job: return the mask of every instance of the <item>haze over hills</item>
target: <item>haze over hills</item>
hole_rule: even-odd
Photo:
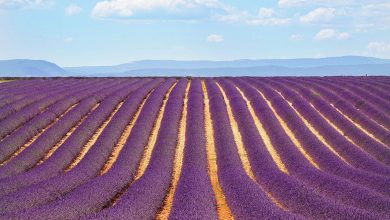
[[[205,60],[193,61],[161,60],[141,60],[118,65],[110,66],[60,67],[54,63],[38,60],[12,60],[0,61],[0,76],[41,76],[45,77],[52,76],[113,76],[117,77],[124,76],[221,76],[323,76],[346,75],[390,75],[390,60],[370,57],[354,56],[345,56],[343,57],[315,58],[279,59],[265,59],[251,60],[247,59],[227,61],[209,61]]]
[[[75,67],[68,67],[64,69],[72,73],[94,74],[117,73],[135,72],[133,70],[148,70],[149,72],[153,69],[165,69],[198,70],[235,68],[237,71],[237,68],[260,67],[265,67],[269,66],[271,70],[275,67],[300,68],[304,68],[324,66],[359,65],[364,64],[390,64],[390,60],[369,57],[351,56],[346,56],[342,57],[316,58],[279,59],[262,59],[254,60],[246,59],[227,61],[206,61],[202,60],[196,61],[157,60],[144,60],[111,66],[97,66]],[[266,72],[267,68],[260,68]]]
[[[64,76],[69,75],[67,71],[55,64],[47,61],[41,60],[16,59],[14,60],[0,60],[0,76],[24,77],[37,76],[43,76],[47,77],[54,76]]]

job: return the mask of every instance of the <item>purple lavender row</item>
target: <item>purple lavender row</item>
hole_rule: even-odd
[[[234,216],[239,219],[266,219],[277,218],[275,219],[300,218],[279,208],[274,204],[260,188],[257,183],[250,178],[244,170],[242,163],[238,154],[237,147],[235,144],[234,138],[229,121],[224,99],[216,84],[211,80],[207,79],[206,82],[207,90],[210,95],[210,110],[213,122],[215,142],[216,151],[217,155],[218,173],[222,189],[225,193],[226,199]]]
[[[324,80],[325,83],[330,83],[338,88],[338,89],[349,92],[355,95],[363,100],[365,100],[371,104],[379,109],[379,110],[384,112],[390,114],[390,101],[386,99],[383,97],[383,93],[377,94],[373,94],[373,90],[368,90],[356,85],[356,83],[352,83],[344,82],[343,81],[339,82],[335,80],[329,81],[331,80]],[[318,79],[309,79],[309,80],[314,82],[318,82]]]
[[[308,88],[307,90],[307,85],[303,83],[303,86],[299,85],[295,85],[295,87],[302,97],[312,104],[320,113],[324,115],[334,124],[343,131],[344,135],[348,137],[353,141],[358,144],[358,146],[362,148],[368,153],[377,159],[385,164],[390,165],[390,149],[385,147],[384,145],[378,142],[371,138],[362,131],[355,126],[325,101],[316,95],[312,93]],[[389,131],[387,135],[390,135]]]
[[[83,94],[92,93],[98,89],[95,87],[102,87],[102,88],[110,86],[115,84],[114,82],[110,83],[104,83],[104,81],[99,81],[101,82],[97,83],[82,85],[81,86],[77,88],[73,88],[68,91],[64,93],[68,96],[61,100],[60,100],[52,105],[49,106],[45,109],[41,111],[44,112],[51,112],[56,115],[59,116],[63,111],[59,111],[59,110],[64,108],[64,106],[66,106],[69,101],[66,100],[75,100],[79,97],[83,95]],[[17,128],[13,131],[11,132],[14,132],[21,127],[22,127],[26,124],[31,124],[33,120],[38,120],[34,117],[23,125]],[[41,117],[42,114],[39,114],[36,116]],[[4,140],[0,140],[3,141],[8,138],[7,136]],[[38,121],[33,122],[38,124]]]
[[[168,79],[168,82],[164,83],[163,86],[162,86],[155,90],[155,94],[150,97],[152,99],[148,99],[149,104],[147,105],[155,105],[158,100],[157,97],[160,97],[160,101],[161,101],[162,97],[165,93],[164,91],[166,91],[172,83],[172,81]],[[123,121],[123,117],[128,117],[128,115],[129,111],[124,111],[122,112],[122,116],[121,118],[117,118],[117,123],[122,123],[124,128],[127,124],[123,124],[122,122]],[[115,126],[110,128],[106,128],[105,131],[108,129],[108,134],[112,134],[114,128],[115,130],[117,126]],[[146,110],[142,118],[143,118],[147,119],[149,116],[151,112]],[[106,189],[111,189],[112,196],[115,196],[117,190],[120,190],[120,188],[113,191],[110,187]],[[111,198],[112,197],[107,197],[109,198],[105,198],[105,200],[101,206],[105,205]],[[50,204],[48,206],[44,206],[41,208],[44,212],[45,208],[51,208]],[[140,103],[142,99],[146,94],[144,92],[144,96],[140,97],[139,97],[138,101],[140,105]],[[112,183],[113,178],[109,178],[105,177],[108,181]],[[134,114],[137,107],[138,106],[132,106]],[[71,198],[73,197],[69,195],[73,195],[75,194],[71,192],[70,194],[67,194],[71,197],[64,197],[67,198]],[[147,142],[148,137],[148,133],[143,135],[145,135],[145,138]],[[144,133],[141,128],[138,133],[142,134]],[[124,172],[126,171],[126,167],[122,167],[122,171]],[[91,187],[94,186],[100,186],[100,184],[92,184]],[[122,182],[125,186],[129,180]],[[61,213],[52,213],[49,215],[53,215],[57,214],[61,215]],[[157,105],[155,111],[157,115],[158,108]],[[99,195],[94,192],[93,191],[91,195]],[[119,137],[121,133],[117,131],[118,135],[117,135],[119,139]],[[125,177],[122,176],[117,176],[120,179]],[[138,126],[144,126],[143,122]],[[79,193],[76,193],[77,197],[78,199],[79,197]],[[100,151],[96,151],[96,154],[97,153],[101,152],[101,148]],[[103,191],[102,193],[108,193],[104,191]],[[120,122],[118,119],[122,119]],[[75,192],[81,192],[76,190]],[[153,120],[151,122],[153,125]],[[63,200],[61,201],[67,201],[65,200],[67,199]],[[97,180],[100,178],[96,178]],[[86,201],[82,201],[82,203],[84,202]],[[133,144],[134,142],[130,143]],[[105,162],[105,159],[104,161],[101,162]],[[89,158],[92,159],[94,158]],[[81,204],[76,204],[79,205]],[[75,214],[77,213],[72,213]]]
[[[44,156],[60,139],[87,114],[92,111],[91,108],[103,99],[113,93],[123,93],[118,95],[123,96],[116,99],[113,94],[106,102],[112,103],[114,109],[115,103],[122,99],[131,91],[133,91],[131,82],[130,87],[127,82],[123,82],[105,91],[100,91],[94,96],[101,96],[96,98],[92,95],[78,106],[73,109],[67,114],[60,118],[58,122],[51,127],[40,136],[26,149],[4,166],[0,168],[0,179],[23,172],[31,168],[44,157]],[[95,123],[100,124],[97,119]]]
[[[344,79],[329,79],[330,82],[340,84],[338,85],[344,86],[353,90],[357,89],[358,92],[363,92],[368,93],[371,97],[372,95],[373,99],[378,100],[386,105],[390,108],[390,96],[387,92],[369,84],[367,84],[362,80],[358,81],[356,80],[352,81]]]
[[[374,159],[366,153],[363,152],[357,149],[353,144],[346,140],[344,136],[335,131],[332,126],[328,124],[326,120],[321,117],[311,106],[311,105],[304,100],[293,90],[288,87],[288,83],[284,82],[282,85],[286,90],[280,90],[285,98],[290,102],[291,102],[294,107],[319,133],[334,150],[343,158],[354,167],[360,169],[372,172],[378,174],[389,176],[390,174],[390,169],[385,165]]]
[[[380,140],[386,144],[390,144],[390,132],[378,124],[373,121],[363,113],[358,110],[360,109],[356,109],[356,106],[351,105],[342,98],[329,91],[323,86],[317,84],[309,81],[302,81],[301,84],[303,83],[306,87],[310,87],[318,91],[322,94],[323,93],[324,98],[334,103],[334,105],[338,107],[341,106],[348,106],[353,109],[355,114],[351,116],[347,115],[353,119],[355,120],[364,119],[364,121],[360,123],[362,127],[367,129],[367,130],[372,132],[375,136],[378,136]],[[355,115],[359,116],[361,117],[356,117]],[[383,116],[386,117],[386,114]]]
[[[47,97],[40,100],[25,107],[19,111],[15,113],[0,121],[1,126],[3,127],[3,130],[1,131],[2,137],[1,141],[8,139],[12,134],[20,128],[27,124],[31,124],[32,121],[38,122],[39,119],[35,119],[35,117],[48,110],[49,107],[59,102],[64,102],[63,100],[67,99],[66,95],[71,94],[71,91],[77,91],[82,89],[75,89],[71,90],[65,91],[56,95],[53,94],[53,98]],[[33,132],[37,133],[39,129],[34,129],[29,131],[30,135]],[[60,113],[58,114],[54,111],[52,114],[60,115]],[[55,101],[53,104],[53,100]]]
[[[33,83],[30,81],[37,81],[36,79],[34,80],[29,80],[19,79],[21,80],[17,80],[9,81],[5,83],[1,83],[0,86],[0,92],[3,92],[4,90],[11,89],[16,86],[21,85],[19,86],[31,84]],[[4,93],[1,93],[0,97],[4,95]]]
[[[383,142],[387,145],[390,145],[390,132],[371,120],[371,119],[364,114],[363,114],[353,106],[340,97],[318,85],[309,82],[305,82],[306,84],[322,94],[327,101],[335,103],[333,104],[339,108],[341,108],[346,109],[347,113],[346,115],[359,123],[361,126],[369,131],[377,137]]]
[[[28,88],[33,87],[37,84],[41,84],[46,81],[42,79],[34,79],[30,80],[16,80],[9,82],[0,84],[0,91],[1,93],[0,98],[1,98],[8,95],[8,93],[12,93],[19,92],[20,90],[20,88]]]
[[[83,85],[79,82],[76,81],[70,84],[61,84],[60,82],[56,82],[52,85],[45,87],[47,89],[43,91],[36,90],[30,91],[26,91],[29,93],[23,98],[19,99],[14,102],[4,106],[0,108],[0,120],[5,119],[6,117],[11,115],[27,106],[34,104],[36,102],[48,97],[53,96],[58,93],[65,92],[69,90],[69,87],[73,88],[77,88],[79,85]]]
[[[162,203],[170,183],[177,139],[177,135],[182,108],[184,94],[187,82],[187,79],[181,79],[172,91],[167,102],[154,149],[151,156],[150,162],[143,175],[129,186],[128,185],[134,177],[135,172],[139,161],[135,160],[127,166],[114,167],[105,175],[94,179],[73,191],[60,200],[45,207],[44,212],[57,213],[50,216],[57,218],[63,218],[67,219],[85,217],[94,213],[98,212],[94,218],[109,219],[127,218],[136,219],[152,219],[155,215]],[[143,148],[147,142],[149,133],[152,129],[146,129],[142,135],[136,131],[147,124],[152,125],[158,111],[161,101],[155,102],[149,99],[145,105],[146,109],[141,111],[139,118],[135,125],[134,129],[135,134],[131,133],[126,144],[131,143],[131,148]],[[114,206],[100,212],[118,192],[126,189]],[[150,104],[154,104],[154,114],[150,115],[148,109]],[[87,203],[82,201],[83,196],[87,196],[93,198]],[[155,99],[152,97],[160,94],[153,94],[150,98]],[[83,211],[81,215],[81,210],[88,210],[88,212]],[[122,160],[121,155],[117,160]],[[136,145],[134,145],[135,139],[137,139]],[[152,119],[145,119],[150,116]],[[67,209],[66,212],[61,211]]]
[[[272,144],[278,152],[282,160],[291,174],[308,185],[318,190],[322,195],[335,200],[340,204],[344,204],[375,213],[375,212],[384,214],[390,216],[390,211],[385,208],[390,206],[390,199],[370,189],[345,179],[322,171],[317,169],[309,163],[309,162],[297,148],[285,133],[274,114],[270,111],[265,111],[262,115],[263,119],[264,128],[269,134]],[[272,105],[276,102],[284,102],[284,100],[273,90],[259,80],[255,85],[262,92]]]
[[[87,142],[110,112],[108,111],[110,108],[100,107],[90,115],[85,120],[72,134],[52,156],[50,157],[40,165],[24,173],[4,179],[0,180],[0,195],[8,194],[21,188],[44,180],[59,174],[73,159]],[[142,82],[137,84],[136,87],[148,86],[144,84],[149,80],[142,80]],[[112,106],[116,104],[102,101],[101,106],[107,105]]]
[[[49,96],[40,100],[38,100],[30,105],[26,106],[19,111],[15,113],[0,121],[0,138],[3,138],[17,128],[32,118],[37,115],[49,106],[57,102],[66,97],[67,93],[69,94],[72,88],[68,88],[61,91],[56,91],[52,93],[49,93]]]
[[[4,91],[0,91],[3,94],[0,99],[0,107],[10,104],[16,101],[26,97],[32,93],[36,92],[40,90],[45,92],[45,88],[47,92],[51,88],[56,88],[52,86],[54,86],[63,84],[65,83],[59,80],[53,81],[46,80],[46,81],[40,80],[42,81],[37,81],[35,85],[33,86],[29,86],[27,87],[23,85],[18,86],[12,90],[8,89]],[[70,81],[65,81],[66,84],[69,84],[69,82],[74,82],[74,80]]]
[[[300,214],[308,218],[318,219],[319,218],[340,218],[355,217],[359,215],[365,215],[372,217],[367,212],[340,204],[325,196],[318,195],[318,192],[301,182],[293,176],[287,175],[277,169],[261,139],[255,127],[245,103],[233,86],[226,82],[221,82],[232,100],[231,104],[233,112],[241,117],[237,117],[237,122],[242,133],[244,144],[247,150],[249,160],[254,174],[260,185],[264,188],[286,208],[292,212]],[[270,110],[260,97],[256,90],[251,87],[247,82],[235,78],[234,83],[241,89],[252,104],[255,113],[265,127],[266,120],[265,115],[269,118]],[[281,149],[275,146],[275,141],[271,135],[274,147],[277,151],[284,150],[284,144]],[[267,129],[267,133],[272,132]]]
[[[371,174],[370,177],[363,178],[362,180],[366,179],[366,183],[367,184],[372,185],[378,190],[382,192],[382,193],[389,194],[389,190],[385,188],[383,188],[383,184],[387,184],[385,183],[388,182],[389,178],[387,176],[384,180],[388,179],[386,180],[388,181],[381,181],[377,178],[376,178],[378,182],[375,183],[371,181],[367,181],[369,178],[373,178]],[[282,99],[281,98],[276,98],[274,102],[276,103],[274,105],[276,109],[278,109],[281,113],[285,114],[286,110],[289,109],[289,105]],[[268,88],[266,87],[273,82],[265,81],[267,82],[262,82],[262,86],[268,89],[270,94],[277,97],[278,95],[275,91],[271,90],[270,91],[268,86]],[[300,125],[299,129],[295,126],[291,126],[294,128],[294,132],[295,132],[299,135],[301,135],[309,131],[306,128],[306,131],[301,133],[298,132],[298,130],[303,130],[301,129],[306,127]],[[327,161],[324,157],[325,154],[321,153],[318,157],[319,157],[319,160],[324,160],[325,167],[330,165],[326,165],[326,161]],[[292,119],[293,119],[292,116],[286,116],[286,122],[291,123]],[[312,149],[310,147],[310,143],[309,141],[307,145],[309,150],[318,150],[318,148]],[[300,139],[304,142],[308,141],[308,139],[301,138],[303,139]],[[290,115],[294,115],[294,113],[290,108]],[[295,116],[295,121],[299,121],[297,117]],[[313,142],[316,138],[313,137]],[[328,152],[328,155],[330,155],[330,152]],[[355,178],[353,179],[357,180],[359,179]],[[329,159],[329,161],[333,161],[331,160]],[[334,159],[336,159],[335,156]],[[346,164],[343,165],[346,166]]]
[[[378,78],[374,77],[341,77],[341,79],[342,81],[357,82],[363,83],[370,86],[375,88],[375,89],[379,90],[383,93],[388,93],[386,92],[390,90],[389,82],[386,83],[386,79],[388,79],[388,77],[382,77]]]
[[[69,94],[70,98],[67,98],[58,102],[47,108],[44,112],[33,118],[17,129],[4,139],[0,143],[0,161],[3,161],[7,158],[20,147],[38,133],[39,130],[44,129],[48,125],[54,120],[62,114],[72,105],[77,103],[81,100],[91,95],[98,90],[98,84],[92,84],[92,85],[84,87],[78,90],[72,90],[72,93]],[[100,89],[106,88],[117,84],[111,84],[105,85]]]
[[[341,161],[337,156],[330,152],[324,144],[319,140],[311,132],[288,104],[285,100],[279,100],[275,103],[274,108],[288,126],[302,145],[306,151],[323,170],[348,179],[373,189],[387,196],[390,196],[390,190],[387,186],[390,182],[390,177],[387,177],[356,169]],[[273,81],[263,81],[267,84],[283,94],[287,92],[283,86]]]
[[[351,84],[353,84],[347,88],[345,88],[346,84],[339,85],[344,82],[345,84],[345,81],[340,80],[342,81],[335,83],[337,79],[331,80],[319,80],[315,78],[307,78],[307,81],[310,81],[314,83],[322,83],[323,86],[327,86],[330,85],[336,89],[338,90],[336,91],[342,92],[341,95],[349,94],[353,94],[354,99],[360,100],[359,99],[367,102],[378,109],[380,111],[389,111],[388,102],[389,101],[385,99],[379,95],[379,97],[373,97],[372,92],[372,90],[367,90],[362,88],[358,86],[356,86],[356,83],[366,83],[368,82],[362,80],[355,82],[357,81],[347,82]],[[379,93],[382,94],[387,94],[387,92],[390,88],[390,87],[386,86],[387,89],[382,89],[384,88],[380,86],[376,86],[374,87],[377,91],[379,89],[383,90]],[[373,87],[374,86],[372,84],[371,87]],[[378,104],[377,102],[379,102],[379,106]],[[373,99],[375,100],[370,100]]]
[[[339,96],[344,98],[347,101],[354,105],[358,109],[374,120],[379,124],[380,124],[389,129],[390,129],[390,116],[386,115],[383,111],[380,111],[377,107],[373,105],[353,94],[339,87],[337,87],[329,83],[323,82],[316,82],[315,84],[326,88],[331,89],[336,92]]]
[[[109,110],[113,108],[117,103],[113,103],[108,101],[103,100],[100,106],[88,116],[85,120],[61,146],[61,147],[54,152],[52,156],[47,159],[44,163],[25,173],[24,173],[4,179],[0,180],[0,195],[2,195],[19,190],[18,189],[38,182],[47,179],[56,175],[64,169],[80,151],[83,146],[87,143],[90,138],[111,112]],[[135,86],[139,87],[144,86],[144,84],[149,80],[143,80]],[[103,107],[105,106],[112,106],[110,107]]]
[[[45,81],[47,81],[47,79],[42,79],[38,78],[36,79],[21,79],[10,81],[6,83],[2,83],[0,86],[0,91],[7,90],[11,90],[16,88],[16,90],[22,86],[25,87],[33,86],[38,83]]]
[[[230,106],[231,108],[241,134],[244,147],[247,153],[248,157],[254,176],[260,187],[270,195],[277,198],[277,202],[280,202],[284,207],[289,209],[293,213],[299,213],[307,217],[313,217],[318,215],[319,210],[314,210],[321,208],[315,200],[322,202],[322,198],[320,196],[316,195],[300,183],[284,174],[277,168],[265,146],[261,138],[246,104],[246,103],[241,95],[230,81],[223,79],[219,79],[218,82],[225,92],[230,102]],[[242,86],[243,84],[239,82],[235,82]],[[265,200],[270,200],[271,198],[266,197]],[[317,204],[313,209],[312,204]],[[248,96],[248,98],[252,99],[252,95]],[[244,92],[248,92],[246,88]],[[301,199],[304,197],[309,197],[307,198]],[[304,209],[299,207],[306,207]]]
[[[369,80],[360,79],[362,80],[360,80],[352,78],[352,79],[345,80],[347,79],[341,80],[339,81],[344,82],[346,82],[350,84],[352,84],[352,86],[357,85],[361,88],[363,88],[368,92],[372,93],[376,95],[385,102],[386,102],[388,107],[385,109],[388,113],[389,111],[390,96],[389,92],[390,90],[390,86],[389,86],[386,88],[381,87],[380,85],[376,84]],[[374,102],[373,104],[375,105],[376,103]]]
[[[206,146],[204,116],[203,105],[204,107],[204,98],[200,79],[197,78],[192,80],[190,89],[188,94],[187,115],[185,145],[183,153],[183,159],[181,173],[174,194],[169,219],[189,219],[192,217],[200,219],[217,219],[217,213],[215,207],[215,200],[207,168]]]
[[[363,88],[368,89],[366,90],[372,91],[372,93],[377,95],[381,97],[385,100],[390,100],[390,94],[388,94],[388,91],[390,91],[390,88],[387,88],[376,84],[363,79],[360,80],[351,78],[345,78],[341,79],[342,82],[346,82],[354,84],[355,83]]]
[[[317,86],[313,87],[318,93],[326,100],[331,103],[333,103],[336,108],[340,109],[343,113],[349,117],[355,122],[359,124],[368,131],[373,134],[380,140],[384,143],[388,145],[390,144],[390,135],[388,131],[373,121],[368,117],[357,110],[354,106],[347,102],[342,98],[322,87]]]
[[[352,86],[346,83],[339,82],[339,80],[331,80],[333,81],[325,80],[321,80],[314,78],[309,78],[311,79],[307,79],[307,81],[318,82],[324,82],[329,83],[338,88],[339,89],[347,91],[355,95],[361,99],[364,100],[374,106],[379,110],[384,112],[388,114],[390,114],[390,104],[388,101],[374,95],[371,92],[364,89],[360,88],[355,84]]]
[[[382,88],[386,88],[386,90],[390,89],[389,82],[390,84],[389,77],[367,77],[369,78],[364,78],[371,83],[376,85],[380,85],[384,87]]]
[[[78,186],[97,176],[109,157],[115,145],[122,134],[123,129],[126,127],[137,110],[138,107],[151,89],[162,81],[158,79],[142,87],[126,99],[122,106],[112,119],[91,148],[78,165],[69,171],[41,182],[22,189],[14,193],[8,195],[1,198],[0,203],[0,207],[4,207],[1,211],[2,213],[9,212],[15,212],[14,214],[9,213],[8,216],[13,216],[24,215],[23,212],[16,213],[25,209],[27,214],[29,209],[30,213],[34,208],[55,200],[64,194],[73,190]],[[61,158],[68,155],[60,155],[58,154],[51,157],[55,161],[61,162]],[[67,152],[76,155],[75,151],[72,148]],[[163,87],[165,88],[168,86],[161,86],[157,88]],[[68,163],[61,166],[68,166]],[[117,161],[114,165],[118,163],[119,157]]]
[[[2,119],[20,109],[46,97],[51,93],[53,93],[59,90],[65,91],[77,88],[84,85],[87,85],[86,81],[68,80],[70,81],[54,80],[47,80],[45,84],[39,84],[34,87],[25,88],[21,87],[20,89],[23,95],[11,94],[11,100],[7,100],[10,104],[5,105],[0,108],[0,115]]]

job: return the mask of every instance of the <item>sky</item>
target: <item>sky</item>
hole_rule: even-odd
[[[112,65],[143,59],[214,60],[319,57],[354,55],[390,58],[390,0],[235,0],[90,0],[86,1],[50,0],[0,0],[0,60],[22,58],[47,60],[62,66]]]

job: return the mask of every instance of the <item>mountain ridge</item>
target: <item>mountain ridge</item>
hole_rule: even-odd
[[[16,60],[0,60],[0,77],[53,77],[60,76],[67,77],[71,76],[84,77],[91,77],[95,76],[102,77],[112,76],[116,77],[131,76],[219,76],[313,76],[356,75],[390,75],[390,59],[383,59],[371,57],[353,56],[344,56],[342,57],[312,58],[278,59],[245,59],[225,61],[195,60],[191,61],[169,60],[141,60],[117,65],[107,66],[60,67],[57,64],[42,60],[14,59]]]
[[[341,57],[311,58],[278,59],[245,59],[222,61],[198,60],[185,61],[173,60],[142,60],[121,64],[109,66],[95,66],[73,67],[65,67],[64,69],[70,72],[76,73],[93,74],[120,73],[135,70],[156,68],[157,69],[188,69],[211,68],[234,68],[243,67],[268,66],[277,66],[293,68],[303,68],[321,66],[346,65],[373,64],[390,64],[390,60],[371,57],[355,56],[343,56]]]

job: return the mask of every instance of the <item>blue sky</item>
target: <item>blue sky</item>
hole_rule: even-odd
[[[109,65],[144,59],[166,59],[189,60],[199,59],[218,60],[272,58],[322,57],[330,56],[358,55],[390,58],[390,0],[276,0],[272,1],[250,0],[111,0],[100,1],[18,0],[0,0],[0,59],[26,58],[33,59],[44,59],[65,66],[98,65]]]

